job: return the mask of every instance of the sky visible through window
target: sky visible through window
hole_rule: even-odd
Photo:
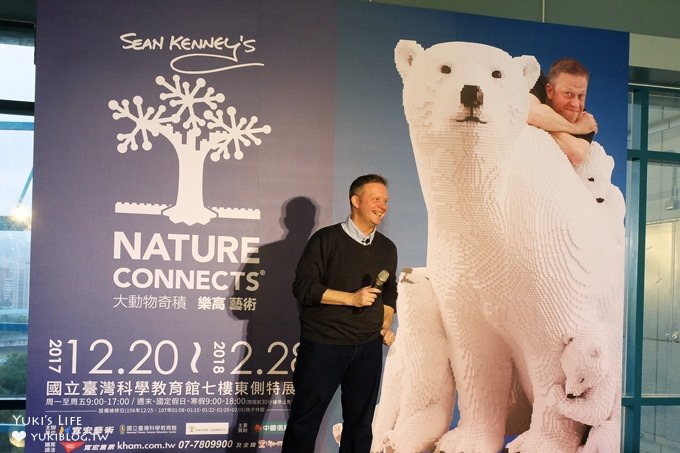
[[[35,81],[34,47],[30,46],[24,46],[0,44],[0,99],[33,102],[35,95]]]
[[[31,199],[33,156],[33,117],[5,115],[0,114],[0,179],[0,216],[10,216],[20,202],[30,210],[32,198]],[[35,95],[35,80],[34,47],[14,45],[0,44],[0,100],[25,101],[33,102]]]
[[[22,223],[17,223],[14,219],[20,204],[30,215],[32,208],[33,131],[33,116],[0,114],[0,324],[25,327],[13,330],[1,329],[0,336],[0,397],[15,398],[25,396],[25,388],[27,341],[27,320],[29,297],[31,231],[30,226],[30,216],[23,218]],[[0,43],[0,101],[15,101],[34,102],[35,87],[34,47],[11,45]],[[11,423],[18,411],[0,411],[0,423]],[[9,451],[8,439],[0,435],[0,451]]]

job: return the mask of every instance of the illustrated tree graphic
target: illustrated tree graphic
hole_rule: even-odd
[[[110,100],[108,106],[113,112],[113,120],[128,119],[135,125],[130,132],[117,134],[117,151],[121,153],[138,150],[140,146],[145,152],[152,149],[152,140],[160,136],[166,139],[174,148],[177,155],[179,166],[176,203],[162,212],[174,223],[206,224],[218,215],[215,211],[206,207],[203,200],[204,167],[208,156],[212,162],[233,158],[240,161],[244,156],[243,147],[262,144],[258,134],[268,134],[272,131],[269,125],[257,126],[258,116],[237,117],[236,108],[230,106],[223,110],[217,109],[225,99],[224,94],[218,93],[211,87],[207,87],[204,79],[198,78],[192,87],[189,82],[181,82],[179,75],[174,75],[171,83],[162,76],[157,76],[155,82],[163,89],[160,95],[161,104],[156,107],[145,107],[142,96],[134,96],[131,103],[126,98],[121,101]]]

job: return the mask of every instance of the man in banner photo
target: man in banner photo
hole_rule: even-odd
[[[590,149],[590,145],[597,130],[597,124],[593,115],[585,111],[585,106],[589,77],[589,72],[580,62],[572,58],[560,58],[552,64],[547,76],[541,75],[531,91],[529,116],[527,120],[529,124],[548,131],[558,144],[573,165],[577,166],[585,160]]]

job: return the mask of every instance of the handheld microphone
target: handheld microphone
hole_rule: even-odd
[[[390,275],[388,271],[383,269],[378,274],[372,286],[374,288],[376,288],[382,290],[382,287],[387,280],[388,280],[389,276]]]
[[[390,275],[388,271],[383,269],[378,274],[374,282],[370,287],[382,290],[383,285],[388,279]],[[365,307],[354,307],[353,312],[356,313],[362,313]]]

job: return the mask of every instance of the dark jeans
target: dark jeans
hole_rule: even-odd
[[[343,422],[341,443],[339,451],[343,453],[369,453],[372,439],[371,425],[378,396],[382,366],[382,338],[379,337],[369,343],[357,346],[347,346],[323,344],[304,339],[300,343],[294,375],[295,396],[292,404],[291,411],[284,437],[282,453],[313,453],[321,421],[336,390],[340,385]]]

